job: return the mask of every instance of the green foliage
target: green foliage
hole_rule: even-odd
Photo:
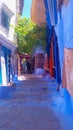
[[[15,28],[15,32],[17,36],[18,41],[17,39],[17,41],[18,47],[21,53],[27,53],[31,54],[33,52],[33,48],[40,45],[41,46],[45,49],[46,43],[45,44],[46,40],[46,26],[44,25],[39,27],[30,20],[31,19],[25,18],[21,18],[21,17],[18,19],[18,23],[16,27]]]

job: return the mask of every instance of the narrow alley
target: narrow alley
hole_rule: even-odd
[[[71,121],[73,120],[73,116],[72,113],[68,113],[68,110],[66,113],[66,107],[69,107],[69,111],[70,109],[71,111],[70,104],[67,106],[65,106],[66,104],[64,95],[60,92],[57,92],[56,89],[57,85],[55,81],[51,79],[40,78],[32,75],[32,76],[31,75],[23,77],[23,80],[18,81],[16,85],[12,87],[14,87],[14,88],[4,99],[0,99],[0,130],[73,130],[72,124]],[[68,100],[67,101],[68,103]]]

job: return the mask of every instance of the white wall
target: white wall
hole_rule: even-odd
[[[10,21],[10,25],[15,25],[15,22],[16,22],[16,0],[0,0],[0,9],[2,7],[2,3],[5,3],[7,7],[13,12],[13,14]],[[6,32],[6,30],[0,25],[0,34],[5,36],[7,39],[9,39],[10,41],[14,42],[14,30],[12,26],[10,26],[9,32]],[[0,18],[0,19],[2,19]],[[1,12],[1,11],[0,11]],[[0,16],[1,17],[1,16]]]

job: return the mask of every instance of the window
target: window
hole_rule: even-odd
[[[2,13],[2,21],[1,22],[3,27],[7,30],[9,30],[10,22],[10,18],[3,10]]]

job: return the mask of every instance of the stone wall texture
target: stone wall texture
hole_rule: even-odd
[[[46,23],[45,14],[44,0],[32,0],[31,13],[31,20],[35,23],[40,26],[41,25]]]

